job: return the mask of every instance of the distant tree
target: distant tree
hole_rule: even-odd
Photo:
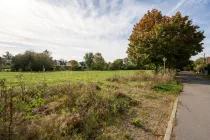
[[[47,50],[43,51],[43,53],[49,56],[53,55],[52,54],[52,52],[51,52],[46,49]]]
[[[3,65],[5,68],[10,68],[11,66],[11,62],[13,55],[9,52],[8,51],[6,52],[5,53],[2,58],[4,58],[1,60],[5,60],[1,62],[4,62]]]
[[[199,58],[195,60],[193,64],[194,64],[194,70],[195,70],[199,71],[205,69],[203,68],[207,67],[207,64],[205,60],[204,62],[204,58]]]
[[[110,62],[105,62],[104,66],[104,70],[111,70],[111,67],[112,63]]]
[[[115,70],[121,70],[125,69],[125,66],[123,62],[123,59],[116,59],[112,64],[112,69]]]
[[[123,62],[126,67],[130,64],[131,64],[131,62],[129,58],[127,57],[123,59]]]
[[[79,66],[78,62],[76,60],[72,60],[68,62],[71,64],[72,70],[77,70]]]
[[[6,60],[11,60],[13,56],[10,52],[7,51],[7,53],[6,51],[4,56],[3,54],[3,58]]]
[[[31,51],[27,51],[23,54],[19,54],[13,57],[12,60],[12,70],[15,71],[20,71],[18,70],[25,71],[43,71],[43,68],[48,71],[53,69],[53,61],[51,56],[50,58],[47,54],[43,53],[38,53]]]
[[[88,69],[92,69],[93,63],[93,56],[94,56],[92,52],[88,53],[86,53],[84,57],[85,63]]]
[[[175,16],[170,17],[162,15],[160,11],[153,9],[152,11],[148,11],[140,21],[134,26],[133,31],[129,39],[130,43],[127,52],[130,59],[138,65],[142,63],[143,65],[148,64],[153,64],[155,67],[155,71],[158,72],[158,68],[162,65],[163,61],[162,62],[163,57],[167,57],[167,65],[170,69],[173,68],[179,67],[187,63],[191,56],[195,55],[202,51],[203,47],[201,46],[203,45],[202,41],[205,37],[203,36],[204,32],[199,30],[199,26],[192,25],[192,20],[189,20],[189,16],[182,16],[180,12],[177,12]]]
[[[133,70],[138,69],[137,65],[133,63],[130,59],[130,58],[127,57],[123,59],[124,67],[124,69],[129,70]]]
[[[4,67],[5,63],[5,59],[2,57],[0,57],[0,70]]]
[[[183,65],[184,69],[184,70],[189,71],[193,70],[194,66],[194,61],[190,60],[189,59],[188,63],[185,64],[187,65]]]
[[[104,70],[105,65],[105,61],[101,54],[102,53],[95,53],[95,55],[93,57],[93,69],[98,70]]]

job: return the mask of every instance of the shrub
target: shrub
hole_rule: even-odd
[[[27,51],[23,54],[19,54],[13,57],[12,60],[12,68],[11,66],[12,71],[17,71],[21,69],[23,71],[41,71],[45,70],[48,71],[52,70],[53,66],[53,62],[52,57],[51,57],[45,53],[38,53],[30,51]]]

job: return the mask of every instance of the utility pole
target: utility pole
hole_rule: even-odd
[[[203,76],[205,73],[205,53],[202,55],[204,56],[203,67]]]

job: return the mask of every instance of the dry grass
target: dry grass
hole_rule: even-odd
[[[127,116],[129,119],[124,120],[123,124],[124,124],[120,131],[124,130],[128,131],[132,138],[137,139],[162,139],[164,136],[168,121],[170,116],[174,101],[181,89],[181,85],[177,85],[177,81],[173,81],[173,74],[163,75],[149,75],[145,73],[137,74],[137,76],[122,77],[122,79],[127,79],[127,85],[122,82],[122,87],[120,90],[124,89],[126,94],[134,99],[139,103],[135,106],[132,106],[129,110],[129,115]],[[132,120],[139,120],[143,123],[143,127],[139,128],[132,124]],[[116,80],[119,86],[120,80]]]
[[[45,83],[33,86],[28,86],[24,85],[24,89],[20,87],[21,83],[14,91],[13,111],[12,136],[4,129],[1,129],[0,133],[0,137],[18,139],[50,139],[68,139],[77,140],[96,139],[100,140],[131,139],[162,139],[164,134],[174,101],[180,88],[180,85],[173,81],[173,75],[152,75],[147,73],[137,72],[136,74],[127,76],[117,76],[109,77],[103,82],[94,82],[83,83],[79,82],[66,84],[60,84],[49,86]],[[0,126],[8,126],[9,119],[0,122],[1,122]],[[4,100],[0,100],[1,104]]]

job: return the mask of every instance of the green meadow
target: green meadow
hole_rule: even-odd
[[[86,82],[90,81],[91,82],[105,81],[106,79],[107,78],[113,76],[128,76],[133,74],[137,71],[133,70],[125,70],[121,71],[69,71],[43,72],[0,72],[0,79],[4,79],[4,78],[9,82],[17,82],[19,76],[21,75],[25,82],[30,83],[39,83],[43,81],[47,82],[49,84],[54,84],[64,82],[77,82],[81,81]],[[151,73],[151,71],[146,71],[149,73]]]

